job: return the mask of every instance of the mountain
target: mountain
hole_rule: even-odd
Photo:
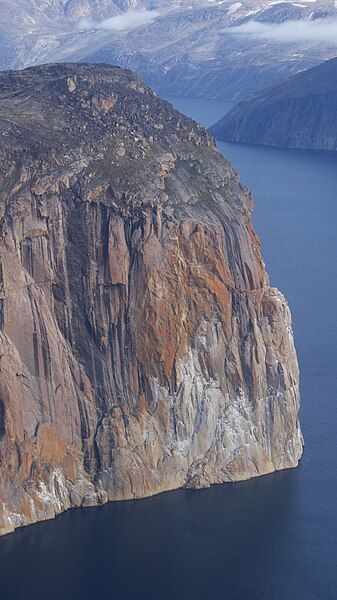
[[[62,48],[72,36],[72,49],[76,48],[77,44],[76,39],[81,33],[79,25],[82,19],[102,19],[113,16],[129,9],[136,9],[138,5],[138,0],[81,0],[0,0],[0,68],[4,69],[13,68],[20,68],[35,62],[43,62],[54,49]]]
[[[0,161],[1,165],[0,278],[0,532],[7,533],[19,526],[51,518],[70,507],[95,505],[112,500],[138,498],[181,487],[206,487],[215,483],[241,480],[297,465],[303,449],[298,417],[299,398],[298,371],[288,306],[280,292],[270,286],[251,221],[252,200],[233,167],[223,158],[204,129],[160,99],[133,73],[105,65],[66,64],[37,67],[0,74]]]
[[[128,34],[102,40],[101,46],[97,48],[97,35],[83,51],[78,49],[70,55],[73,60],[86,60],[113,63],[131,69],[140,75],[162,95],[180,95],[234,100],[240,100],[259,89],[318,64],[336,55],[336,41],[312,41],[296,39],[288,42],[245,32],[243,27],[254,23],[265,24],[300,23],[317,22],[322,15],[337,19],[337,5],[331,0],[321,2],[301,4],[294,2],[223,2],[214,2],[182,2],[177,8],[174,2],[158,9],[160,16],[144,28],[138,28]]]
[[[265,0],[244,0],[240,2],[197,0],[179,0],[175,2],[167,0],[78,0],[70,2],[59,0],[39,2],[35,0],[0,0],[0,69],[18,69],[29,65],[65,61],[103,62],[118,65],[136,72],[162,95],[185,95],[240,100],[257,90],[323,62],[336,55],[336,42],[329,35],[307,39],[303,27],[320,28],[322,19],[337,19],[337,6],[333,0],[318,0],[314,2],[269,2]],[[291,35],[283,28],[281,38],[278,26],[292,26]],[[256,30],[257,26],[267,29]]]
[[[98,0],[1,0],[0,6],[1,10],[1,15],[5,18],[10,17],[15,20],[19,18],[23,21],[22,25],[28,24],[32,27],[35,25],[48,23],[48,19],[58,22],[71,22],[85,17],[100,18],[107,17],[129,8],[136,8],[138,0]]]
[[[294,148],[330,150],[337,150],[337,124],[336,120],[337,106],[337,59],[333,59],[318,66],[288,79],[275,86],[270,87],[250,97],[236,106],[217,123],[209,131],[219,139]]]

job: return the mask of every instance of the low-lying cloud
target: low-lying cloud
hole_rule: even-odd
[[[80,24],[80,28],[83,30],[95,29],[117,31],[127,31],[150,23],[160,15],[157,11],[136,11],[130,10],[118,15],[99,21],[95,21],[88,19],[83,19]]]
[[[304,42],[322,44],[330,46],[337,47],[337,18],[330,18],[328,19],[318,19],[311,21],[289,21],[281,23],[263,23],[255,21],[250,21],[241,25],[224,29],[223,33],[231,35],[250,37],[254,39],[275,41],[281,43],[289,43]]]

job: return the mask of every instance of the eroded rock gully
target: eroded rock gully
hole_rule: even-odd
[[[54,516],[72,506],[88,506],[119,499],[138,498],[183,486],[202,487],[215,483],[240,480],[297,465],[303,448],[298,418],[299,398],[298,371],[289,310],[281,292],[270,287],[250,218],[251,199],[232,166],[221,156],[204,129],[159,99],[132,73],[101,65],[53,65],[0,74],[0,200],[1,204],[0,271],[0,533],[7,533],[17,527]]]

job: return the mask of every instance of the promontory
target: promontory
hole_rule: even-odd
[[[106,65],[47,65],[0,74],[0,533],[7,533],[20,526],[50,518],[71,507],[97,505],[112,500],[140,498],[181,487],[206,487],[212,484],[242,480],[297,465],[303,449],[299,421],[299,376],[289,309],[281,293],[270,286],[251,221],[252,200],[234,168],[220,155],[207,131],[160,99],[130,72]]]

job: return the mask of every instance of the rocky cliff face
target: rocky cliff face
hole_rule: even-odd
[[[236,106],[217,123],[210,128],[210,132],[219,139],[294,148],[329,150],[337,150],[337,124],[336,120],[337,104],[337,59],[333,59],[288,79],[275,86],[268,87],[248,98]]]
[[[244,479],[297,465],[303,449],[298,419],[298,369],[293,342],[289,310],[281,293],[270,287],[250,218],[251,198],[231,165],[220,155],[204,129],[162,101],[131,73],[107,66],[57,65],[0,74],[1,227],[0,232],[0,533],[7,533],[19,526],[54,516],[72,506],[88,506],[119,499],[138,498],[183,486],[194,487]]]

